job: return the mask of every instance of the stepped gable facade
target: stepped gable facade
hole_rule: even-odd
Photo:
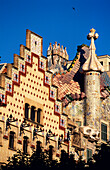
[[[44,57],[42,53],[43,46],[42,41],[42,37],[29,30],[26,30],[26,46],[20,44],[20,55],[14,54],[14,61],[12,64],[6,63],[0,65],[0,156],[0,164],[6,163],[8,158],[15,154],[19,149],[26,154],[31,155],[33,150],[42,146],[44,150],[51,150],[53,158],[59,160],[62,150],[70,154],[74,154],[76,161],[81,155],[86,162],[95,152],[96,147],[98,143],[109,141],[110,131],[110,103],[109,90],[110,84],[109,72],[104,72],[99,75],[99,69],[91,70],[89,62],[92,57],[95,62],[98,62],[98,66],[102,69],[101,63],[103,59],[99,60],[96,58],[95,51],[94,42],[93,42],[95,34],[93,28],[89,37],[91,36],[91,44],[89,48],[87,45],[78,46],[76,57],[71,61],[69,61],[69,57],[66,48],[64,48],[55,42],[55,45],[49,44],[47,52],[47,57]],[[97,90],[97,84],[96,87],[90,82],[92,70],[92,78],[94,82],[98,83],[98,95],[95,94],[94,90]],[[97,63],[91,63],[91,66],[97,66]],[[92,56],[91,50],[94,51],[94,56]],[[96,104],[95,100],[98,101],[98,106],[94,105]],[[95,107],[94,113],[92,113],[92,108]],[[92,101],[92,97],[96,99]],[[104,62],[105,64],[105,57]]]

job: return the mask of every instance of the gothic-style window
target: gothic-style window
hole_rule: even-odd
[[[35,121],[35,107],[33,106],[31,106],[31,120],[34,121]]]
[[[8,83],[7,84],[7,91],[12,92],[12,85]]]
[[[25,103],[25,118],[27,118],[28,120],[29,116],[29,104],[27,103]]]
[[[14,149],[14,136],[15,132],[11,131],[10,131],[9,144],[9,148]]]
[[[106,142],[107,140],[107,125],[103,123],[101,123],[101,139]]]
[[[53,146],[50,145],[49,148],[49,160],[51,161],[53,157]]]
[[[38,108],[37,113],[37,122],[40,123],[41,114],[41,110],[42,109]]]
[[[23,150],[24,154],[27,154],[28,140],[28,137],[26,136],[24,136],[23,145]]]
[[[92,159],[92,150],[87,148],[87,162],[91,157]]]

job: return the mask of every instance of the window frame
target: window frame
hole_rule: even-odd
[[[107,137],[108,135],[107,134],[108,128],[106,123],[105,122],[101,122],[101,140],[105,142],[107,142]],[[106,132],[104,131],[102,131],[102,125],[105,126],[106,126]],[[104,128],[105,128],[105,127],[104,126]]]
[[[49,77],[45,75],[45,83],[49,84]]]
[[[37,123],[41,124],[41,111],[42,111],[39,107],[37,110]],[[39,114],[38,112],[39,110]]]
[[[43,61],[39,61],[39,67],[42,69],[44,69],[44,62]]]
[[[21,63],[20,64],[20,71],[24,73],[25,73],[25,65]],[[23,69],[23,67],[24,67],[24,68]]]
[[[12,85],[9,83],[7,83],[7,91],[11,93],[12,91]]]
[[[25,118],[28,119],[29,119],[29,106],[31,106],[27,103],[25,103],[25,111],[24,115],[25,113]],[[27,118],[26,115],[26,113],[27,114]],[[27,104],[27,108],[26,106]],[[25,112],[27,111],[27,113]],[[26,109],[27,109],[27,110],[26,110]]]
[[[65,127],[65,119],[61,118],[60,119],[60,125],[61,127]]]
[[[35,120],[35,116],[36,112],[35,114],[36,110],[34,110],[37,108],[35,106],[31,106],[31,111],[31,115],[30,119],[34,122],[37,120]],[[32,110],[33,107],[34,109]],[[34,117],[33,114],[34,113]],[[33,111],[35,112],[33,112],[32,111]],[[34,119],[33,120],[33,118],[34,118]]]
[[[14,140],[15,132],[11,131],[10,130],[9,141],[9,147],[10,149],[14,149],[14,145],[15,141]],[[12,137],[12,138],[11,139],[11,137]]]
[[[53,157],[53,152],[54,148],[51,144],[49,147],[49,160],[52,161]]]
[[[24,136],[24,139],[23,139],[23,152],[24,154],[28,154],[28,137],[27,136]],[[24,144],[25,141],[27,142]],[[25,149],[26,149],[26,152],[25,152]],[[26,146],[26,148],[25,147]],[[26,144],[26,145],[25,144]],[[25,145],[25,146],[24,146]]]
[[[27,54],[26,59],[27,62],[30,63],[31,63],[31,55]],[[30,60],[29,58],[30,56]]]
[[[50,90],[50,98],[53,98],[53,100],[55,96],[55,92],[52,90]],[[52,95],[52,93],[53,93],[53,94]]]
[[[18,74],[14,73],[14,81],[17,82],[18,82]]]
[[[88,148],[87,149],[87,163],[89,160],[90,159],[92,158],[92,153],[93,153],[92,149]]]
[[[1,93],[0,94],[0,101],[3,103],[5,103],[5,95]]]
[[[60,112],[60,108],[58,104],[55,104],[55,112],[59,112],[58,113]]]

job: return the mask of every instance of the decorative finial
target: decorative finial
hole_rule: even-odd
[[[82,69],[83,72],[90,71],[94,71],[103,72],[104,70],[103,66],[101,65],[96,56],[95,52],[96,48],[95,47],[94,40],[95,40],[99,37],[98,33],[95,33],[96,30],[92,28],[90,31],[91,32],[87,35],[87,39],[90,40],[91,38],[91,43],[89,49],[89,56],[85,63],[83,64]]]
[[[93,38],[94,38],[95,41],[99,36],[98,33],[95,33],[96,30],[92,28],[90,31],[90,32],[87,36],[88,41],[89,40]]]

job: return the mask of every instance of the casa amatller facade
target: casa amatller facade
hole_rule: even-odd
[[[42,146],[44,150],[49,150],[53,158],[59,160],[62,151],[68,152],[70,154],[74,154],[76,161],[82,155],[83,160],[87,161],[95,152],[97,145],[101,143],[107,143],[110,139],[110,61],[110,55],[97,56],[95,53],[96,48],[94,42],[98,38],[98,34],[92,28],[87,37],[91,42],[90,47],[84,45],[78,46],[76,55],[74,59],[70,62],[66,48],[65,48],[56,42],[53,46],[50,42],[47,52],[47,57],[44,57],[42,53],[42,37],[29,30],[26,30],[26,46],[20,44],[20,55],[14,54],[14,61],[12,64],[6,63],[0,64],[0,164],[7,163],[7,159],[20,150],[26,154],[31,155],[33,150]]]

